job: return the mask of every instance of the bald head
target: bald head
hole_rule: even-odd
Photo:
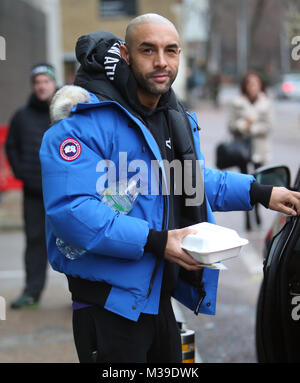
[[[150,13],[147,14],[144,14],[137,17],[132,20],[128,25],[126,29],[125,40],[127,47],[131,48],[130,47],[134,33],[135,30],[137,26],[144,24],[145,24],[167,25],[174,29],[174,30],[178,36],[178,33],[176,29],[176,28],[172,22],[166,18],[158,14]]]
[[[168,92],[177,75],[179,63],[179,58],[181,50],[179,42],[179,35],[174,25],[167,19],[157,14],[146,14],[133,19],[128,26],[126,32],[126,45],[120,45],[121,56],[129,66],[137,83],[138,88],[137,91],[140,103],[150,109],[154,109],[157,107],[160,97],[164,94]]]

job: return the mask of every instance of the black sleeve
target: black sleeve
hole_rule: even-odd
[[[20,139],[20,128],[19,113],[16,113],[13,117],[9,125],[9,129],[7,139],[5,145],[5,149],[7,157],[13,172],[16,178],[22,178],[21,161],[20,156],[21,150]]]
[[[153,229],[152,228],[149,232],[146,244],[144,248],[144,251],[154,253],[157,257],[162,258],[163,258],[167,242],[168,236],[168,232],[167,230],[157,231]]]
[[[253,205],[257,203],[261,203],[264,207],[268,208],[269,206],[270,199],[273,188],[273,186],[269,185],[264,185],[257,183],[259,182],[254,182],[251,184],[250,193],[250,201],[251,205]]]

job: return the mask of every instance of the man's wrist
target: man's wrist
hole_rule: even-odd
[[[150,229],[145,247],[144,246],[144,251],[154,253],[157,257],[162,258],[164,257],[164,254],[167,242],[168,236],[168,231],[166,230],[158,231],[154,229]]]
[[[270,200],[273,187],[272,185],[264,185],[257,183],[259,182],[254,182],[251,184],[250,193],[250,201],[251,205],[253,205],[257,203],[261,203],[264,207],[268,208]]]

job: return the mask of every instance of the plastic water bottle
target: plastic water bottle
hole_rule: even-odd
[[[132,209],[135,201],[139,193],[137,186],[137,180],[131,179],[127,184],[127,180],[123,180],[117,183],[118,184],[113,184],[102,192],[102,202],[109,206],[113,209],[123,214],[128,214]],[[56,245],[60,252],[68,259],[73,260],[80,258],[86,251],[86,250],[74,247],[70,245],[65,243],[62,239],[56,237]]]
[[[80,258],[86,251],[83,249],[77,248],[65,243],[62,239],[58,238],[56,238],[56,245],[60,252],[67,258],[71,260],[74,260]]]
[[[132,209],[135,201],[139,194],[137,186],[137,182],[135,179],[131,179],[128,183],[127,179],[118,182],[117,184],[112,184],[110,187],[106,188],[102,194],[102,202],[104,203],[113,209],[123,214],[128,214]]]

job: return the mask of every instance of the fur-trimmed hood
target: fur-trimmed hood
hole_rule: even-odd
[[[90,96],[88,91],[81,87],[73,85],[65,85],[55,93],[55,94],[50,105],[50,113],[51,125],[59,121],[70,116],[72,108],[79,103],[90,102]]]

